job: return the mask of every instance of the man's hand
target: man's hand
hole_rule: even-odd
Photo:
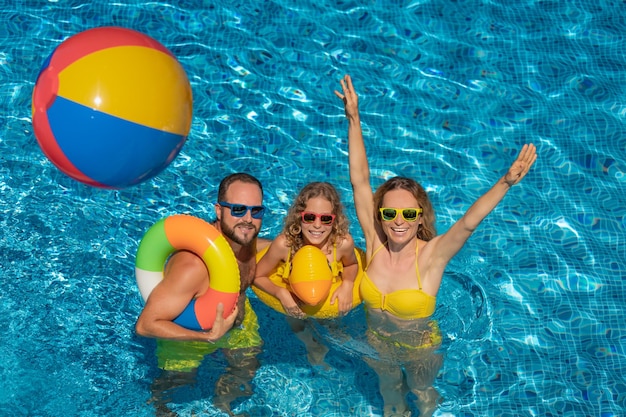
[[[224,307],[222,303],[218,303],[216,311],[216,318],[211,330],[207,333],[207,337],[206,341],[210,343],[214,343],[226,334],[232,327],[237,317],[238,311],[238,307],[236,306],[231,314],[225,319],[224,319],[223,315],[224,311]]]

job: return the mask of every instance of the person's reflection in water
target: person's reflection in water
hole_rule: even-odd
[[[161,373],[154,381],[151,387],[152,397],[151,401],[154,406],[158,416],[175,416],[167,404],[174,402],[178,390],[189,389],[197,384],[198,369],[207,355],[216,355],[219,349],[227,363],[226,367],[215,383],[214,394],[212,402],[218,408],[224,411],[229,415],[234,415],[231,410],[232,402],[241,398],[250,397],[253,393],[252,381],[260,365],[258,356],[262,351],[263,342],[258,333],[257,317],[247,301],[244,324],[231,330],[227,335],[212,345],[200,342],[180,342],[165,340],[157,340],[157,350],[158,366],[162,369]]]

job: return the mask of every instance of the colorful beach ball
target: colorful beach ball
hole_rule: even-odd
[[[185,71],[172,53],[155,39],[136,31],[119,27],[100,27],[81,32],[62,42],[45,61],[38,76],[33,94],[32,117],[35,136],[43,152],[54,165],[71,178],[92,186],[106,188],[122,188],[140,183],[153,177],[166,168],[179,153],[189,134],[192,118],[192,90]]]

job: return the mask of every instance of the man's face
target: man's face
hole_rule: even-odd
[[[221,232],[229,239],[235,243],[244,246],[248,246],[252,244],[259,233],[262,222],[262,220],[253,218],[250,210],[247,210],[242,217],[236,217],[232,215],[231,208],[215,205],[216,214],[220,227]],[[263,197],[260,189],[254,184],[237,181],[230,185],[226,192],[224,202],[237,205],[254,206],[261,206]]]

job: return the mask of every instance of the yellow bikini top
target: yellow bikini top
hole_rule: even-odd
[[[280,263],[275,272],[286,282],[288,282],[292,267],[291,262],[292,252],[291,248],[288,253],[287,258],[284,262]],[[341,273],[343,273],[343,263],[337,260],[337,251],[336,244],[333,244],[333,261],[328,263],[331,270],[333,278],[332,282],[334,283],[338,278]]]
[[[430,316],[434,313],[436,304],[436,297],[426,293],[422,290],[421,281],[419,270],[417,263],[418,248],[416,248],[416,268],[417,280],[419,289],[412,289],[398,290],[388,294],[382,294],[380,291],[367,275],[367,269],[373,258],[386,243],[375,250],[363,274],[363,278],[360,287],[360,293],[366,307],[387,311],[397,317],[403,319],[412,319],[425,318]]]

